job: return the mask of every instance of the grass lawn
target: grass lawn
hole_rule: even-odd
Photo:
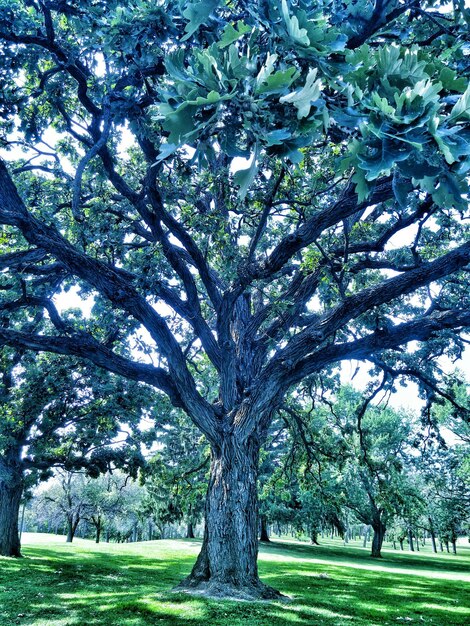
[[[417,553],[386,551],[381,561],[371,560],[367,551],[356,545],[344,547],[339,543],[325,540],[324,545],[315,547],[295,542],[274,542],[260,551],[260,571],[262,579],[291,597],[287,602],[257,603],[212,601],[168,592],[190,569],[200,547],[198,540],[160,541],[123,545],[94,543],[80,539],[67,546],[62,536],[26,534],[23,539],[25,559],[0,559],[0,625],[51,626],[159,626],[169,625],[212,626],[358,625],[363,626],[412,624],[446,626],[470,624],[470,548],[460,547],[460,555],[433,555],[428,550]]]

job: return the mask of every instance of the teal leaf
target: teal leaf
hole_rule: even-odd
[[[266,140],[266,146],[270,146],[279,145],[283,144],[285,140],[291,137],[291,132],[286,129],[278,129],[270,132],[265,136]]]
[[[395,170],[392,182],[392,187],[395,198],[398,204],[402,208],[407,208],[407,201],[409,193],[413,190],[413,185],[409,179],[405,179],[400,176],[396,170]]]
[[[186,34],[182,37],[181,41],[186,41],[193,33],[197,31],[200,26],[206,23],[211,13],[217,8],[220,3],[220,0],[199,0],[195,2],[189,2],[186,8],[183,12],[183,16],[189,21],[185,28]]]
[[[158,156],[155,162],[155,163],[159,163],[159,162],[164,160],[167,158],[177,150],[179,146],[175,144],[169,143],[165,143],[160,145],[160,148]]]
[[[322,84],[320,79],[315,80],[317,73],[317,68],[309,70],[304,87],[280,98],[279,103],[291,103],[298,109],[297,116],[298,119],[308,116],[312,103],[318,99],[321,93]]]
[[[294,42],[304,46],[309,46],[310,42],[307,33],[307,29],[299,27],[299,21],[296,16],[290,17],[288,8],[286,0],[282,0],[282,14],[286,25],[287,31],[289,35]]]
[[[456,121],[462,118],[470,119],[470,83],[466,90],[462,95],[454,106],[452,110],[450,115],[449,120]]]
[[[268,53],[266,60],[264,64],[261,68],[256,78],[256,85],[257,91],[261,85],[266,82],[268,78],[274,70],[274,66],[278,58],[277,54],[272,54]]]
[[[261,84],[258,80],[258,85],[256,92],[260,94],[265,94],[284,93],[296,79],[299,75],[298,71],[295,67],[291,67],[285,70],[280,70],[266,77]]]
[[[230,45],[239,39],[245,34],[251,31],[251,27],[246,25],[242,20],[237,22],[238,31],[232,24],[228,23],[225,27],[220,41],[218,42],[217,46],[222,49]]]
[[[234,183],[239,186],[238,194],[240,199],[244,200],[250,187],[254,180],[258,171],[258,165],[257,161],[259,153],[259,149],[257,145],[253,154],[252,154],[250,166],[247,168],[238,170],[234,175]]]
[[[433,178],[441,172],[441,167],[430,164],[427,160],[422,159],[418,159],[416,153],[413,156],[399,163],[398,164],[398,168],[404,177],[411,178],[418,180],[424,179],[425,177],[429,177]]]

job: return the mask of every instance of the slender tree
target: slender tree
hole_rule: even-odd
[[[470,259],[464,221],[469,129],[468,59],[463,51],[469,11],[457,3],[444,15],[428,0],[322,3],[255,0],[108,1],[1,0],[0,8],[2,144],[8,149],[24,148],[22,157],[11,151],[0,164],[0,219],[7,248],[0,261],[3,271],[1,343],[25,349],[56,352],[85,358],[113,372],[151,384],[189,415],[211,444],[211,470],[206,507],[206,529],[201,553],[184,587],[215,594],[248,598],[277,596],[259,580],[257,568],[257,461],[272,419],[289,389],[311,374],[335,367],[347,359],[371,360],[388,375],[425,377],[431,389],[439,386],[429,369],[434,356],[463,350],[459,332],[470,325],[465,269]],[[72,289],[95,302],[92,319],[83,324],[61,314],[43,286]],[[19,313],[46,310],[55,329],[46,335],[32,332]],[[411,366],[404,347],[411,341],[420,342]]]

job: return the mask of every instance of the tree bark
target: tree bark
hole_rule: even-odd
[[[265,515],[261,515],[260,518],[260,541],[265,543],[270,542],[267,519]]]
[[[414,552],[414,548],[413,535],[411,529],[409,529],[408,532],[408,538],[409,548],[411,552]]]
[[[385,524],[381,521],[377,521],[372,524],[373,531],[374,531],[371,550],[371,556],[374,558],[382,558],[381,551],[385,534],[386,528]]]
[[[0,555],[8,557],[21,557],[21,548],[19,536],[18,520],[21,500],[23,489],[23,478],[22,473],[19,467],[20,463],[19,454],[13,453],[7,453],[4,459],[0,461]]]
[[[260,444],[254,436],[246,440],[239,439],[233,434],[225,434],[219,447],[212,446],[211,469],[205,507],[205,527],[202,548],[191,574],[175,589],[204,594],[210,596],[243,599],[247,600],[276,598],[280,596],[279,592],[263,584],[258,577],[257,558],[258,552],[258,511],[257,488],[259,454]]]

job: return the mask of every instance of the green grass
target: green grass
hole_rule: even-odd
[[[412,624],[446,626],[470,624],[470,548],[461,548],[459,556],[386,551],[381,561],[369,559],[368,552],[356,545],[344,547],[338,543],[325,541],[320,548],[294,542],[276,542],[260,551],[260,572],[263,580],[291,597],[288,602],[256,603],[211,601],[169,591],[190,569],[200,547],[199,541],[161,541],[126,545],[104,544],[97,546],[90,541],[78,540],[71,545],[52,535],[25,535],[23,560],[0,558],[0,626],[55,626],[162,626],[166,625],[213,626],[359,625],[364,626]]]

